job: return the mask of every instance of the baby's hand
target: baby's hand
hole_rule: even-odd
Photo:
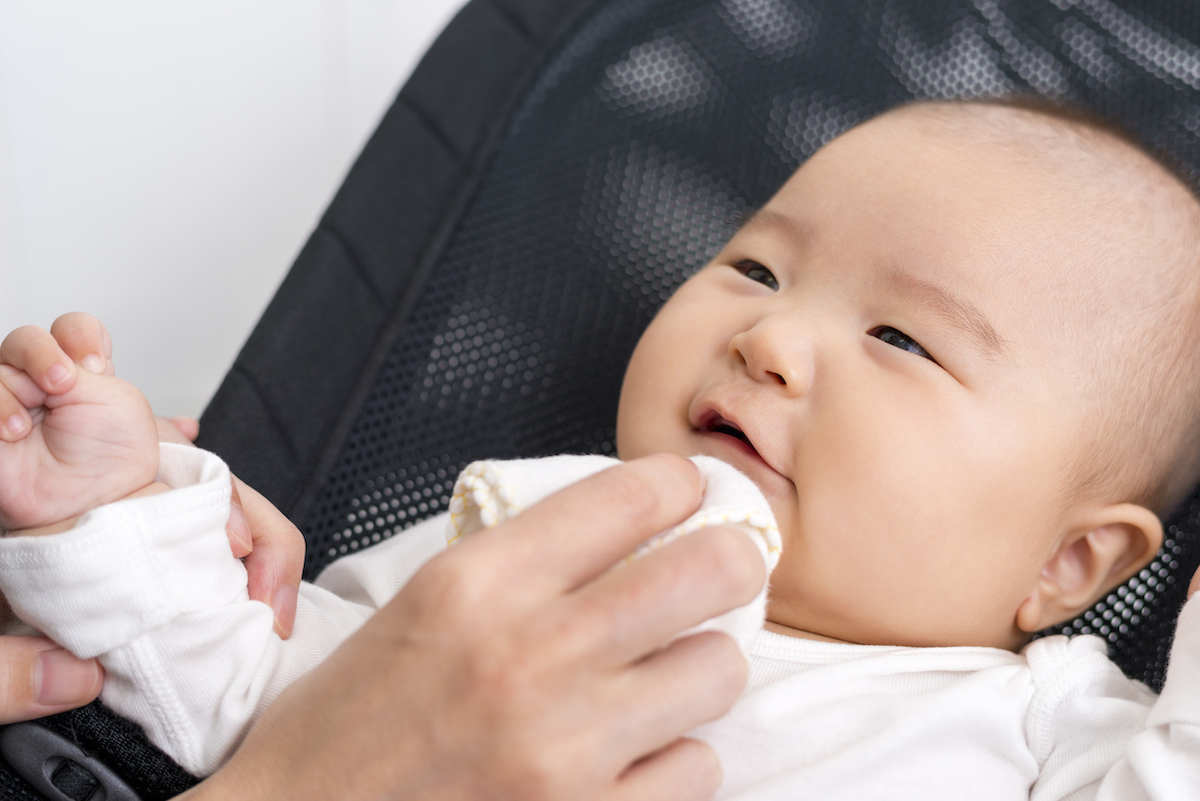
[[[0,346],[0,527],[16,529],[50,525],[124,497],[153,483],[158,469],[158,440],[155,420],[146,399],[134,386],[114,377],[110,337],[102,324],[90,315],[75,313],[58,318],[49,332],[29,325],[9,333]]]

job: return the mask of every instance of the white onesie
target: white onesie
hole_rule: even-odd
[[[988,648],[914,648],[834,644],[788,637],[761,630],[763,594],[749,606],[709,623],[739,638],[752,666],[748,687],[730,714],[691,733],[714,745],[726,774],[721,799],[1110,799],[1194,799],[1200,796],[1200,613],[1194,602],[1182,612],[1166,686],[1160,699],[1109,662],[1101,639],[1050,637],[1036,641],[1019,654]],[[613,463],[600,457],[567,457],[480,466],[460,479],[451,511],[331,565],[315,583],[302,586],[294,635],[286,642],[273,635],[273,615],[265,605],[248,600],[244,567],[231,555],[224,530],[229,510],[228,471],[219,459],[196,449],[163,445],[160,477],[176,491],[101,507],[61,535],[0,540],[0,587],[20,616],[80,656],[100,656],[109,674],[101,700],[144,727],[151,740],[194,774],[208,774],[230,755],[252,722],[287,685],[323,660],[458,533],[503,520],[548,493]],[[748,480],[720,463],[702,465],[709,479],[705,504],[697,515],[656,541],[714,522],[737,524],[753,537],[771,567],[778,535],[762,497]]]

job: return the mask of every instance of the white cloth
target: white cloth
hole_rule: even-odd
[[[1096,638],[1044,638],[1017,654],[990,648],[907,648],[814,642],[761,631],[749,638],[751,676],[748,688],[729,715],[694,732],[715,746],[726,774],[721,799],[1078,799],[1192,799],[1200,795],[1200,606],[1191,602],[1182,613],[1165,690],[1160,698],[1123,676],[1104,655],[1104,644]],[[244,569],[230,556],[223,528],[228,509],[228,473],[218,461],[195,450],[163,448],[163,477],[182,490],[97,509],[64,535],[0,540],[0,586],[21,615],[80,655],[100,654],[110,672],[103,699],[117,711],[143,724],[152,740],[195,773],[209,772],[227,756],[251,721],[287,684],[318,663],[444,546],[447,536],[483,523],[489,502],[497,520],[567,482],[561,462],[539,474],[536,462],[495,473],[515,479],[493,481],[482,466],[484,490],[474,510],[467,496],[479,488],[464,480],[455,514],[479,519],[457,526],[444,514],[330,566],[316,584],[303,586],[295,634],[286,643],[273,636],[271,611],[246,599]],[[709,478],[710,507],[721,506],[719,482]]]
[[[450,504],[446,538],[450,545],[469,534],[498,525],[556,491],[618,463],[616,459],[600,456],[558,456],[538,459],[474,462],[457,478]],[[769,574],[778,563],[781,546],[780,535],[768,504],[756,486],[733,467],[712,457],[698,456],[692,459],[706,478],[706,490],[700,509],[682,523],[651,538],[628,558],[637,558],[675,539],[708,526],[727,525],[743,530],[757,547]],[[751,602],[680,635],[715,629],[731,635],[744,654],[765,620],[767,587],[766,583]]]

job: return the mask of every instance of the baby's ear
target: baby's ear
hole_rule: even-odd
[[[1076,617],[1114,588],[1128,579],[1152,559],[1161,545],[1163,537],[1162,523],[1150,510],[1134,504],[1122,503],[1101,508],[1083,524],[1072,530],[1043,566],[1037,585],[1017,610],[1016,623],[1020,630],[1031,633]]]

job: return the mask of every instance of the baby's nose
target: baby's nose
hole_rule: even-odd
[[[811,389],[815,368],[813,340],[796,326],[783,319],[784,314],[765,318],[757,322],[754,326],[732,338],[729,347],[731,358],[742,364],[751,378],[761,383],[778,387],[789,395],[804,395]]]

